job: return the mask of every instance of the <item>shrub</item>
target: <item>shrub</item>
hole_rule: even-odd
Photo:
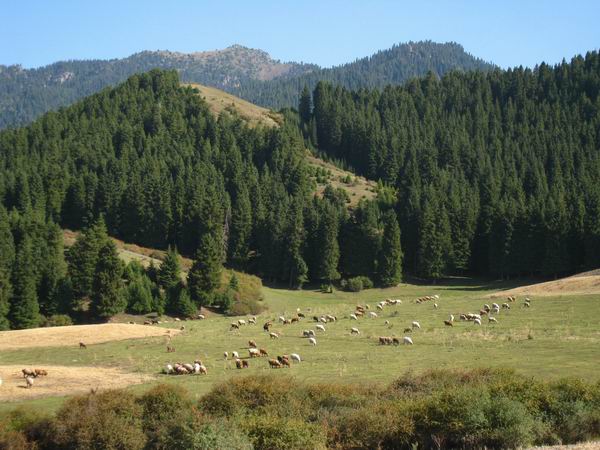
[[[298,450],[314,449],[315,450],[326,449],[326,437],[323,428],[318,425],[305,422],[304,420],[270,415],[253,415],[243,418],[240,423],[248,435],[255,449],[260,450],[277,450],[281,449]]]
[[[146,443],[146,438],[142,430],[142,408],[131,393],[121,390],[103,392],[99,394],[76,397],[68,400],[58,412],[52,423],[52,428],[44,447],[50,448],[105,449],[143,449]]]
[[[265,310],[265,306],[258,301],[253,299],[239,299],[234,302],[229,309],[228,313],[233,316],[244,315],[257,315]]]
[[[238,425],[225,420],[218,419],[205,422],[196,429],[188,429],[184,435],[180,446],[175,448],[182,448],[198,450],[212,450],[216,449],[239,450],[253,450],[253,447],[247,434],[242,431]]]
[[[62,314],[56,314],[47,318],[43,321],[42,326],[46,327],[65,326],[69,326],[74,324],[70,316]]]
[[[359,292],[364,289],[368,289],[373,288],[373,283],[369,277],[363,276],[357,276],[346,280],[345,287],[343,285],[342,287],[351,292]]]

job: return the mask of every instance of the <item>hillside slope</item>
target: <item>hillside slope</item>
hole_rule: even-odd
[[[491,294],[490,297],[494,298],[510,296],[547,296],[600,294],[600,270],[594,270],[556,280],[541,283],[537,283]]]
[[[213,86],[234,88],[250,80],[269,80],[277,77],[288,76],[314,70],[316,66],[306,64],[284,63],[273,59],[264,51],[235,45],[221,50],[191,53],[183,53],[164,51],[144,51],[122,59],[99,60],[62,61],[46,66],[33,69],[24,69],[20,66],[0,66],[0,129],[28,123],[47,111],[54,110],[101,90],[106,87],[116,85],[136,73],[146,72],[154,68],[173,69],[178,71],[182,80],[197,82]]]
[[[144,51],[122,59],[63,61],[35,69],[24,69],[19,65],[7,66],[0,65],[0,129],[27,124],[45,112],[73,103],[77,100],[123,81],[132,75],[156,68],[178,70],[181,80],[220,88],[257,104],[276,109],[286,106],[296,106],[298,93],[305,84],[312,86],[319,80],[328,80],[351,88],[370,87],[380,87],[389,84],[397,84],[430,71],[440,75],[452,70],[488,69],[492,66],[466,53],[460,45],[452,43],[417,42],[399,45],[347,64],[325,70],[313,64],[282,62],[273,59],[264,51],[236,45],[221,50],[190,53],[163,51]]]

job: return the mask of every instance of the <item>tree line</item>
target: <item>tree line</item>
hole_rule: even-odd
[[[397,198],[393,206],[399,218],[406,271],[434,279],[447,274],[477,273],[502,277],[536,274],[556,276],[600,265],[600,57],[597,51],[554,66],[542,64],[532,70],[520,68],[505,71],[450,73],[440,78],[433,74],[413,80],[403,86],[374,90],[350,90],[321,81],[312,92],[305,88],[298,103],[301,126],[306,141],[333,159],[341,161],[348,167],[395,190]]]
[[[0,132],[0,196],[3,213],[3,244],[15,250],[1,252],[3,314],[13,328],[34,326],[57,311],[76,317],[81,304],[88,304],[93,318],[105,318],[125,309],[138,312],[165,310],[189,315],[195,307],[215,304],[225,307],[232,301],[214,293],[223,264],[298,288],[308,280],[329,284],[343,277],[365,276],[383,285],[396,284],[401,276],[400,231],[397,218],[385,196],[361,204],[350,213],[345,192],[328,186],[322,196],[316,196],[314,170],[307,165],[297,115],[289,112],[282,128],[251,127],[234,114],[226,113],[215,119],[204,101],[190,87],[181,87],[176,72],[155,71],[134,76],[117,88],[102,91],[66,109],[46,114],[28,127]],[[126,270],[120,263],[108,235],[145,246],[176,250],[195,259],[187,281],[173,274],[167,279],[135,266]],[[83,230],[80,241],[63,256],[60,228]],[[48,288],[44,275],[46,271],[54,284]],[[160,269],[170,265],[167,257]],[[355,252],[358,244],[365,253]]]

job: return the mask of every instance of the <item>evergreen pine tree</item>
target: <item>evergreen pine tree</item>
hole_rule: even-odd
[[[298,109],[300,117],[301,123],[303,125],[308,124],[311,118],[312,112],[312,106],[311,95],[310,91],[306,85],[305,85],[301,93],[299,101],[299,105]]]
[[[15,329],[32,328],[38,326],[40,319],[36,288],[31,242],[30,237],[25,237],[19,246],[17,251],[13,273],[13,295],[11,301],[10,311],[9,315],[11,323],[11,327]]]
[[[321,220],[320,239],[318,251],[319,253],[319,278],[331,284],[334,281],[339,279],[340,275],[337,269],[340,256],[338,240],[338,227],[339,227],[337,215],[333,208],[328,208],[325,215]]]
[[[222,259],[221,243],[219,238],[207,233],[200,238],[200,244],[195,256],[193,264],[188,274],[188,278],[187,282],[190,296],[197,305],[202,306],[209,305],[212,299],[214,293],[220,286],[222,267]]]
[[[159,286],[168,291],[172,287],[177,285],[181,280],[181,271],[179,255],[176,248],[169,247],[165,256],[165,257],[158,270],[157,279]]]
[[[389,211],[383,215],[383,223],[384,227],[383,236],[380,254],[378,260],[378,271],[380,284],[385,287],[397,285],[402,279],[402,262],[403,256],[401,247],[400,230],[394,211]]]
[[[0,331],[2,331],[10,329],[10,324],[8,316],[10,309],[10,301],[12,294],[12,288],[8,274],[4,269],[0,269]]]
[[[127,305],[123,290],[122,276],[123,270],[122,264],[118,257],[115,245],[112,241],[108,240],[100,249],[98,256],[98,260],[93,280],[93,288],[91,298],[91,310],[96,317],[105,319],[124,311]]]

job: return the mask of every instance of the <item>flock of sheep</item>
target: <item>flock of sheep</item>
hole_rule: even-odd
[[[237,369],[244,369],[250,366],[250,359],[264,357],[268,358],[268,367],[275,368],[290,367],[292,362],[299,363],[303,360],[298,353],[279,355],[274,358],[269,358],[269,352],[264,348],[259,348],[255,340],[249,340],[247,350],[249,355],[243,359],[238,351],[224,352],[224,360],[234,361]],[[477,313],[468,312],[464,313],[457,313],[462,321],[471,322],[475,325],[481,325],[483,317],[487,316],[489,324],[498,324],[497,316],[503,309],[507,310],[511,308],[510,304],[516,301],[516,297],[508,297],[507,302],[500,305],[496,303],[487,304]],[[384,309],[403,304],[401,299],[387,299],[376,303],[376,311],[372,311],[370,305],[357,305],[354,311],[347,316],[352,321],[358,321],[362,318],[377,319]],[[318,334],[326,334],[326,325],[337,322],[338,318],[330,313],[311,317],[315,328],[302,330],[302,336],[310,346],[316,346]],[[404,336],[400,338],[395,336],[380,336],[376,339],[379,345],[414,345],[413,338],[407,335],[421,329],[419,321],[412,321],[408,327],[403,330]],[[208,369],[198,360],[191,364],[167,364],[164,373],[171,374],[206,374]],[[277,322],[282,326],[298,323],[303,320],[311,320],[298,308],[295,315],[291,317],[279,316]],[[253,316],[230,323],[230,331],[238,331],[243,327],[257,324],[257,317]],[[269,340],[278,339],[283,331],[272,331],[274,319],[263,324],[263,329]],[[431,302],[434,308],[438,309],[439,295],[419,297],[414,303],[419,304]],[[453,313],[443,322],[445,326],[454,326],[456,320]],[[350,335],[360,336],[361,332],[358,327],[350,327]],[[531,307],[531,301],[526,297],[523,307]],[[393,326],[389,320],[385,320],[385,324],[390,330]],[[168,346],[168,351],[175,350]]]

